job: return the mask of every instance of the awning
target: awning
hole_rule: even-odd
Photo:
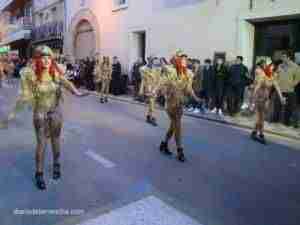
[[[8,37],[4,38],[4,39],[1,43],[0,41],[0,46],[8,45],[13,42],[19,40],[26,39],[30,39],[31,35],[31,30],[23,30],[25,29],[12,33],[9,34]]]
[[[63,39],[54,38],[52,39],[48,39],[36,41],[32,42],[32,46],[35,47],[39,45],[46,45],[51,48],[54,49],[62,50],[63,48]]]

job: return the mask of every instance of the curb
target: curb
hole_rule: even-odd
[[[223,124],[234,127],[241,128],[249,130],[252,130],[253,128],[252,126],[231,122],[221,120],[217,119],[210,118],[203,116],[199,115],[195,115],[184,112],[184,115],[188,117],[205,120],[218,123]],[[291,135],[285,134],[270,130],[265,130],[266,133],[277,136],[294,140],[299,141],[300,139],[300,138],[293,135]],[[144,103],[131,100],[122,98],[123,97],[118,97],[109,95],[108,97],[113,100],[115,100],[128,103],[137,105],[146,106],[146,104]],[[159,111],[164,111],[164,108],[159,106],[157,109],[161,110]],[[90,92],[92,95],[97,96],[94,92]]]

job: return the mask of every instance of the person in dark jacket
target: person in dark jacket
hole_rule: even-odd
[[[112,72],[111,89],[111,93],[114,95],[120,95],[121,93],[121,65],[118,59],[119,58],[115,56],[113,57]]]
[[[225,65],[224,59],[220,58],[218,58],[214,67],[215,81],[215,105],[215,109],[211,111],[220,115],[223,115],[223,110],[225,95],[226,83],[228,79],[228,71],[226,66]]]
[[[205,62],[204,69],[203,67],[202,89],[201,98],[203,98],[205,102],[205,105],[206,109],[211,109],[215,90],[215,85],[214,87],[215,79],[215,75],[213,67],[211,64],[212,63],[210,59],[206,59]]]
[[[87,89],[89,90],[93,90],[94,88],[93,89],[94,84],[93,79],[93,62],[89,59],[91,58],[87,57],[86,62],[85,72],[87,81]]]
[[[142,58],[139,58],[133,66],[132,73],[132,82],[134,86],[134,98],[138,98],[140,88],[142,79],[140,71],[140,68],[144,65],[143,60]]]
[[[196,59],[193,59],[193,66],[191,71],[194,73],[192,74],[194,74],[192,87],[197,97],[201,97],[202,86],[202,82],[203,78],[202,75],[201,64],[200,60]],[[192,112],[196,114],[201,113],[199,112],[204,113],[204,111],[203,102],[200,103],[195,100],[194,98],[190,97],[189,96],[187,105],[188,109],[188,112]]]
[[[245,88],[250,82],[249,81],[249,73],[248,69],[243,63],[243,57],[241,56],[237,56],[236,60],[236,64],[232,65],[229,70],[228,91],[228,110],[231,115],[233,115],[240,112],[241,107],[243,99]]]

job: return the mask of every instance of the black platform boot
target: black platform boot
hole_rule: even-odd
[[[155,118],[153,116],[151,119],[151,123],[153,126],[157,126],[157,123]]]
[[[108,97],[105,97],[104,100],[106,104],[108,101]]]
[[[172,152],[169,150],[168,145],[166,142],[161,142],[160,147],[160,152],[161,152],[167,155],[172,155]]]
[[[104,103],[104,100],[101,96],[100,101],[100,103]]]
[[[41,172],[36,172],[35,176],[36,184],[37,188],[40,190],[44,190],[46,189],[46,185],[43,177],[43,173]]]
[[[256,131],[252,131],[251,135],[251,139],[256,140],[257,140],[257,132]]]
[[[147,115],[146,120],[146,122],[151,124],[152,122],[151,116],[149,115]]]
[[[259,137],[260,144],[261,143],[265,145],[268,143],[266,142],[264,134],[260,134]]]
[[[177,160],[181,162],[185,162],[186,160],[185,156],[183,152],[183,148],[178,148],[177,151]]]
[[[55,163],[53,166],[53,178],[54,180],[58,180],[61,176],[60,165],[59,163]]]

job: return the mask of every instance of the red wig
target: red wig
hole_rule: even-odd
[[[183,66],[182,61],[183,59],[180,57],[176,57],[172,60],[174,60],[175,66],[175,67],[177,71],[178,76],[182,76],[182,75],[186,77],[187,75],[187,67],[185,66]]]
[[[39,56],[33,59],[33,64],[35,73],[37,77],[37,80],[40,81],[42,80],[42,75],[45,69],[46,69],[43,63],[42,58],[43,57]],[[58,73],[59,75],[63,75],[63,73],[59,68],[56,62],[52,59],[51,60],[49,70],[49,74],[53,77],[55,77],[55,74]]]
[[[273,76],[274,69],[274,65],[272,63],[268,65],[264,70],[265,73],[267,77],[272,78]]]

